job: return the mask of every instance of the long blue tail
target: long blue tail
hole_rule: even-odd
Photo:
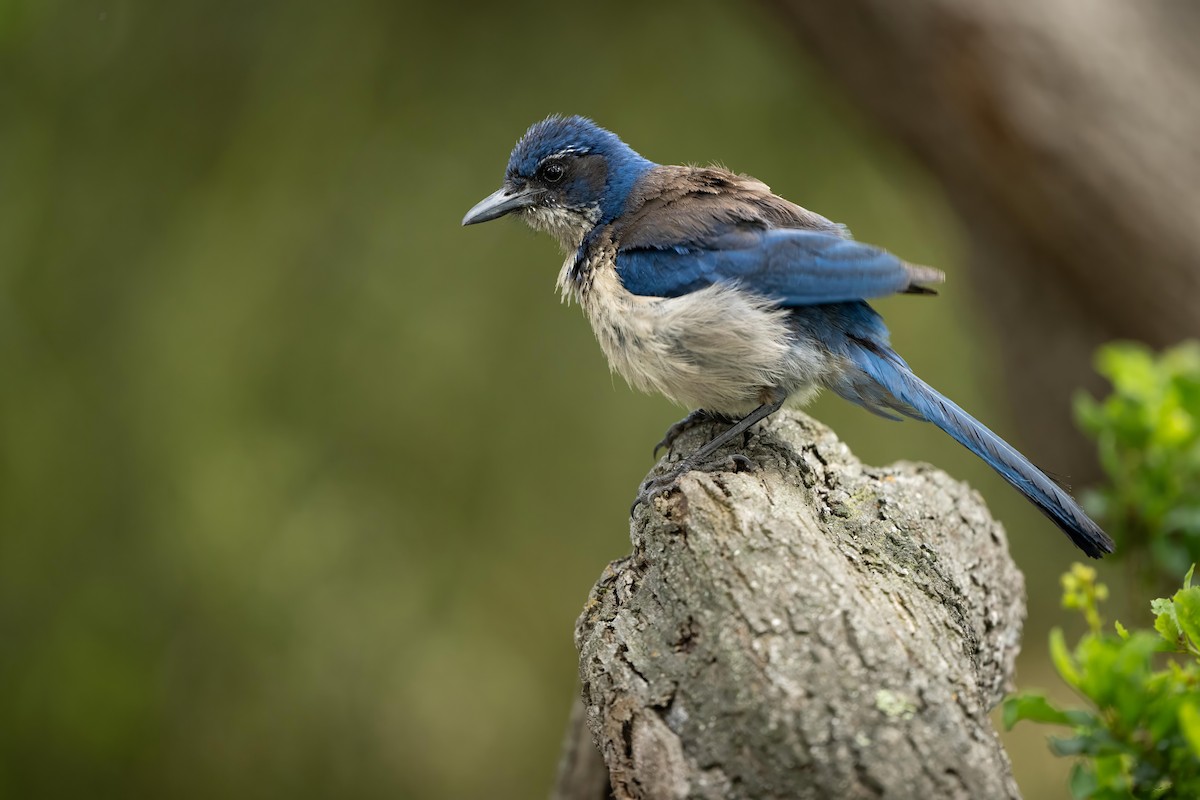
[[[1114,551],[1114,543],[1071,496],[1015,449],[958,406],[918,378],[901,358],[889,348],[874,342],[855,339],[849,356],[871,380],[872,386],[861,380],[852,380],[836,389],[839,394],[877,413],[894,417],[889,410],[932,423],[982,459],[1061,528],[1078,548],[1090,557],[1097,558]]]

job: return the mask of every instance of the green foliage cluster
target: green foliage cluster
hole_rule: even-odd
[[[1070,736],[1050,738],[1051,749],[1061,756],[1085,756],[1072,769],[1069,786],[1075,798],[1200,798],[1200,586],[1191,586],[1192,573],[1189,569],[1181,591],[1153,602],[1154,628],[1129,631],[1117,622],[1112,633],[1105,630],[1098,605],[1107,598],[1107,586],[1097,582],[1095,570],[1076,563],[1062,578],[1064,607],[1082,612],[1090,628],[1071,651],[1060,628],[1051,632],[1051,656],[1061,677],[1091,703],[1088,710],[1062,710],[1037,693],[1022,693],[1004,702],[1004,724],[1010,728],[1021,719],[1070,727]],[[1163,663],[1162,652],[1177,654]]]
[[[1153,629],[1127,630],[1118,622],[1107,632],[1099,608],[1109,595],[1093,569],[1076,564],[1062,579],[1063,607],[1081,612],[1089,629],[1071,650],[1060,628],[1050,634],[1050,654],[1060,677],[1090,703],[1086,710],[1063,710],[1036,693],[1023,693],[1005,701],[1004,720],[1007,727],[1024,720],[1069,727],[1070,736],[1050,738],[1051,749],[1060,756],[1080,756],[1071,773],[1070,789],[1077,798],[1200,798],[1200,586],[1193,587],[1191,565],[1200,559],[1200,342],[1189,342],[1156,356],[1144,346],[1119,342],[1100,349],[1096,369],[1111,382],[1114,391],[1101,401],[1082,394],[1075,403],[1079,425],[1097,441],[1099,458],[1110,482],[1085,498],[1090,510],[1102,519],[1137,578],[1146,581],[1187,572],[1182,589],[1150,603],[1155,617]]]
[[[1120,342],[1100,349],[1096,367],[1112,384],[1113,392],[1100,402],[1085,394],[1076,398],[1076,416],[1082,428],[1096,439],[1100,460],[1110,484],[1092,493],[1085,499],[1090,510],[1103,519],[1117,543],[1118,552],[1139,562],[1146,551],[1158,572],[1174,581],[1190,564],[1200,560],[1200,342],[1190,342],[1165,351],[1159,358],[1143,346]]]

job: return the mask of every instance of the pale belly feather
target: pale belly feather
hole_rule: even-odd
[[[788,323],[788,311],[774,306],[770,301],[729,286],[714,286],[676,298],[643,297],[625,291],[613,269],[596,269],[589,289],[579,299],[612,369],[641,391],[660,393],[683,406],[740,415],[782,394],[810,394],[804,390],[817,384],[826,367],[821,354],[798,344]]]

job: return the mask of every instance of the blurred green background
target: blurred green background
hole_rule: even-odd
[[[450,6],[362,0],[339,2],[0,0],[0,795],[11,797],[532,797],[547,791],[575,682],[572,622],[605,563],[628,552],[627,508],[663,429],[683,413],[660,398],[637,395],[610,374],[579,310],[560,306],[552,285],[561,259],[554,244],[511,221],[460,230],[462,213],[498,185],[510,147],[528,124],[552,112],[589,114],[657,162],[719,162],[765,179],[777,192],[851,226],[858,237],[949,272],[942,297],[882,301],[899,349],[926,379],[1011,437],[1013,413],[996,402],[989,336],[971,307],[951,213],[926,175],[865,123],[755,7],[709,2]],[[1059,614],[1056,576],[1077,556],[1063,536],[952,440],[927,425],[889,423],[828,397],[813,407],[867,462],[925,459],[978,486],[1007,527],[1031,594],[1021,685],[1055,687],[1042,644]],[[1020,730],[1008,742],[1026,797],[1061,797],[1066,766],[1049,757],[1041,737]]]

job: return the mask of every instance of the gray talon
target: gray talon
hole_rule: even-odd
[[[736,453],[729,456],[728,461],[730,467],[733,472],[751,471],[756,469],[756,464],[750,458],[740,453]]]

